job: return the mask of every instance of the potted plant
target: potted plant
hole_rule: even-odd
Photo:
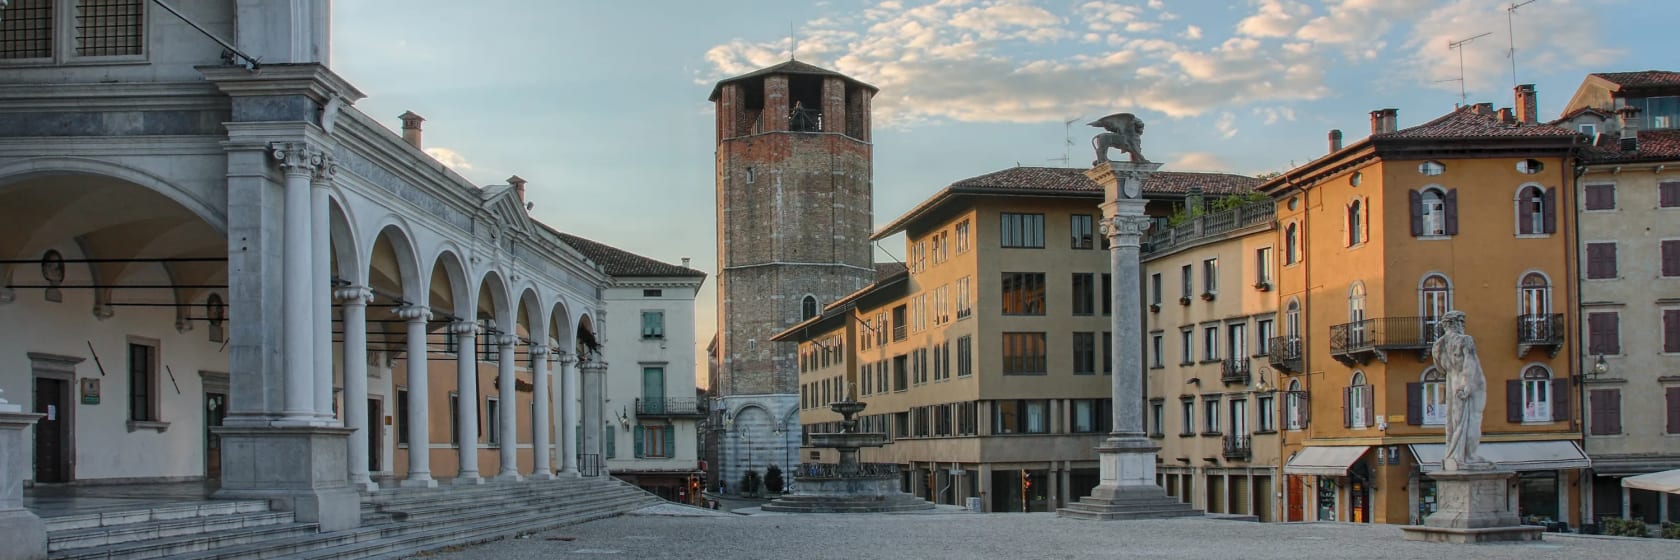
[[[1187,296],[1182,296],[1184,297],[1179,298],[1179,303],[1183,306],[1187,306],[1191,303],[1191,298]]]
[[[1262,281],[1254,284],[1254,288],[1258,291],[1265,292],[1271,290],[1271,285],[1267,282]]]
[[[785,487],[785,483],[782,471],[777,464],[770,464],[767,469],[764,478],[764,485],[767,492],[773,494],[781,494]]]
[[[1213,292],[1205,292],[1200,295],[1202,300],[1207,301],[1213,301],[1217,295]]]
[[[1150,303],[1149,308],[1150,312],[1154,313],[1158,313],[1160,311],[1161,307],[1159,303]]]

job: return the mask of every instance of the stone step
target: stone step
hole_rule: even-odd
[[[191,553],[253,543],[273,542],[319,535],[318,526],[312,523],[294,523],[260,526],[203,533],[66,550],[48,555],[55,560],[138,560],[154,558],[172,558]]]
[[[345,546],[323,549],[299,556],[299,560],[324,560],[348,557],[371,558],[407,558],[419,553],[445,547],[482,543],[522,534],[538,532],[557,527],[612,517],[652,505],[660,500],[637,497],[592,504],[588,507],[551,510],[530,511],[509,515],[505,514],[462,524],[447,525],[431,531],[409,531],[401,535]]]
[[[1166,518],[1203,516],[1202,512],[1186,504],[1171,498],[1109,500],[1087,497],[1057,510],[1059,516],[1077,519],[1100,520],[1153,519]]]
[[[58,516],[42,518],[48,532],[99,527],[108,527],[156,521],[269,511],[268,503],[260,500],[229,500],[223,501],[187,502],[176,504],[167,504],[138,509]]]
[[[516,496],[496,495],[480,496],[465,500],[453,499],[446,497],[425,501],[414,501],[401,504],[387,505],[383,504],[375,505],[375,513],[390,514],[396,521],[408,521],[421,520],[436,516],[461,517],[487,511],[505,510],[516,505],[528,505],[535,506],[546,503],[565,503],[586,501],[599,497],[615,495],[623,490],[605,487],[561,493],[521,494]]]
[[[136,522],[116,525],[50,531],[48,535],[48,551],[53,552],[117,544],[136,541],[209,533],[234,529],[294,523],[294,513],[267,511],[265,505],[265,510],[257,513],[240,513]]]

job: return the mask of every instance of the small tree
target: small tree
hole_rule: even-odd
[[[756,470],[748,469],[742,476],[740,483],[740,491],[742,496],[750,496],[756,494],[759,488],[760,477]]]
[[[765,486],[767,491],[771,493],[781,493],[785,487],[783,473],[777,464],[772,464],[768,466],[765,476]]]

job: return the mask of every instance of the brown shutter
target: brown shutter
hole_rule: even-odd
[[[1609,430],[1609,434],[1622,434],[1622,414],[1620,409],[1621,397],[1619,389],[1605,390],[1607,404],[1606,421],[1606,425]]]
[[[1663,352],[1668,353],[1680,353],[1680,309],[1665,309],[1663,312]]]
[[[1448,189],[1446,195],[1444,203],[1445,213],[1445,229],[1447,235],[1453,236],[1458,234],[1458,217],[1459,213],[1457,189]]]
[[[1350,428],[1353,427],[1352,416],[1352,387],[1343,389],[1343,405],[1344,427]]]
[[[1423,235],[1423,218],[1422,197],[1420,192],[1415,190],[1408,191],[1408,196],[1410,211],[1410,221],[1411,233],[1414,237]]]
[[[1537,188],[1533,187],[1526,187],[1519,190],[1517,203],[1516,201],[1517,210],[1518,234],[1534,234],[1531,215],[1530,200]]]
[[[1606,398],[1604,394],[1607,390],[1588,390],[1587,399],[1588,409],[1586,431],[1589,435],[1606,435],[1604,431],[1607,427],[1605,418],[1606,408]]]
[[[1523,407],[1522,380],[1507,380],[1506,385],[1507,422],[1514,424],[1520,424],[1523,419]]]
[[[1596,389],[1589,392],[1591,409],[1589,431],[1590,435],[1613,435],[1621,433],[1620,418],[1620,406],[1619,389]]]
[[[1680,434],[1680,387],[1668,387],[1666,390],[1667,402],[1667,434]]]
[[[1423,387],[1422,383],[1414,382],[1406,384],[1406,424],[1416,426],[1422,425]]]
[[[1661,242],[1661,275],[1667,277],[1680,276],[1680,240],[1666,240]]]
[[[1553,421],[1571,421],[1572,402],[1569,378],[1560,376],[1551,379],[1551,408]]]
[[[1603,348],[1606,354],[1620,354],[1619,337],[1619,313],[1603,313],[1604,319],[1603,318],[1605,336]]]
[[[1363,400],[1362,407],[1366,410],[1364,427],[1369,427],[1373,425],[1375,420],[1374,399],[1375,386],[1366,385],[1366,389],[1363,393]]]
[[[1556,200],[1557,188],[1548,188],[1543,191],[1542,199],[1543,201],[1543,221],[1542,219],[1543,232],[1548,234],[1556,232]]]

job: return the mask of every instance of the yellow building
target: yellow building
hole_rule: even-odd
[[[862,450],[862,460],[896,465],[904,472],[905,490],[941,504],[961,504],[971,497],[981,498],[986,511],[1051,511],[1090,493],[1098,481],[1095,447],[1111,429],[1110,371],[1109,255],[1097,227],[1102,188],[1085,177],[1082,169],[1014,168],[955,182],[875,233],[876,240],[904,232],[907,258],[902,271],[886,271],[873,284],[832,304],[776,338],[800,342],[801,423],[808,432],[832,431],[839,417],[825,408],[855,383],[859,400],[869,405],[862,413],[862,430],[886,432],[892,440],[885,448]],[[1248,190],[1258,181],[1237,175],[1162,172],[1144,185],[1152,214],[1165,216],[1194,186],[1215,195]],[[824,451],[806,448],[803,459],[833,460]]]
[[[1579,137],[1573,131],[1535,122],[1533,86],[1518,87],[1516,111],[1494,111],[1490,104],[1467,106],[1420,125],[1397,130],[1395,109],[1372,112],[1372,136],[1343,148],[1333,136],[1330,154],[1267,181],[1259,188],[1276,201],[1280,338],[1273,346],[1272,366],[1287,373],[1276,381],[1284,391],[1281,405],[1284,519],[1414,524],[1434,509],[1434,486],[1429,474],[1440,467],[1446,398],[1442,375],[1432,368],[1428,354],[1436,322],[1447,310],[1464,310],[1488,380],[1481,455],[1521,472],[1511,495],[1522,517],[1575,522],[1579,469],[1588,465],[1579,445],[1575,323],[1566,311],[1579,305],[1572,284],[1576,235],[1569,214],[1574,205],[1572,153]]]

